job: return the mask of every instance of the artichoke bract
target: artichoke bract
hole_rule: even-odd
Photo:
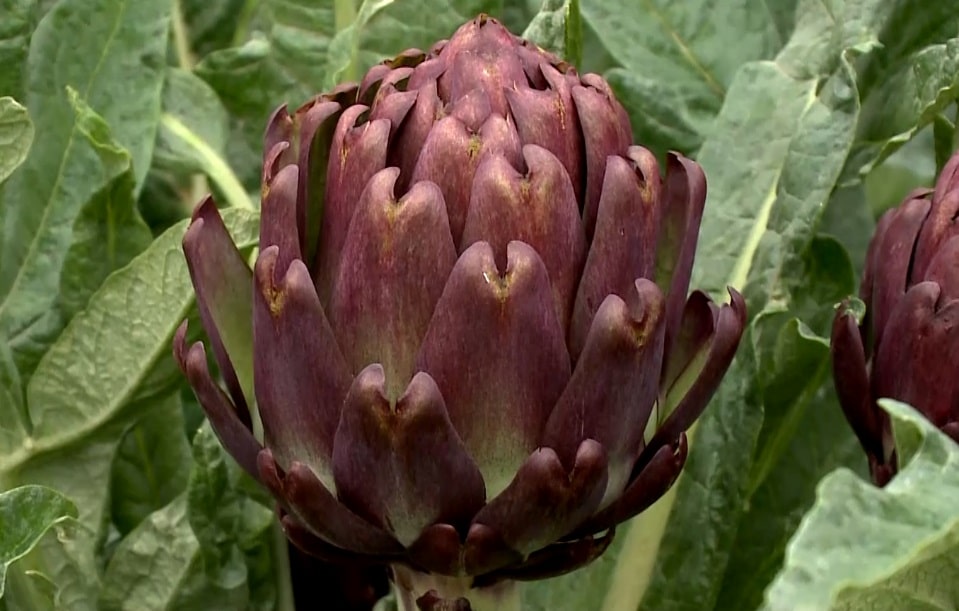
[[[426,52],[411,50],[372,68],[359,84],[344,85],[311,100],[290,115],[283,106],[271,117],[265,135],[259,252],[252,270],[231,240],[211,198],[199,205],[183,242],[205,330],[226,390],[213,380],[202,343],[187,344],[185,324],[175,337],[175,353],[221,441],[241,466],[276,496],[284,529],[297,547],[334,562],[389,562],[396,582],[411,596],[449,597],[458,590],[561,574],[593,560],[608,546],[616,524],[641,512],[671,487],[686,459],[685,432],[702,412],[734,355],[745,323],[745,303],[736,291],[723,306],[688,288],[706,192],[705,176],[696,162],[670,153],[663,178],[655,155],[633,143],[629,119],[602,77],[584,74],[481,15]]]
[[[959,153],[954,154],[941,172],[933,189],[916,189],[897,207],[889,210],[880,218],[868,248],[860,295],[867,308],[860,325],[857,309],[848,300],[838,307],[833,326],[831,347],[834,381],[843,411],[867,455],[874,483],[884,486],[898,470],[897,459],[889,416],[876,404],[879,398],[889,398],[908,403],[925,415],[927,419],[959,443],[959,379],[954,370],[959,357],[959,225]]]

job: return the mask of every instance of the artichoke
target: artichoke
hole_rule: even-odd
[[[477,600],[475,589],[564,573],[597,558],[610,542],[616,524],[641,512],[671,487],[686,459],[685,432],[704,409],[734,355],[745,321],[745,302],[731,289],[731,304],[717,305],[701,292],[687,293],[707,187],[701,167],[679,154],[669,154],[663,179],[655,155],[633,143],[629,119],[601,76],[579,75],[571,65],[509,33],[499,22],[481,15],[426,52],[411,50],[372,68],[361,81],[315,97],[290,115],[282,106],[271,118],[265,133],[259,251],[252,272],[230,238],[211,198],[199,205],[183,241],[202,319],[226,392],[213,380],[202,343],[187,344],[185,323],[175,337],[175,354],[222,444],[246,471],[273,492],[285,532],[300,549],[333,562],[389,563],[398,589],[424,606],[445,598]]]
[[[860,325],[861,308],[848,299],[840,305],[834,318],[831,347],[834,382],[842,409],[868,457],[870,470],[876,484],[885,485],[897,471],[897,458],[889,417],[876,403],[882,397],[909,403],[940,429],[959,443],[959,378],[955,374],[955,363],[959,361],[959,265],[959,152],[951,158],[939,176],[934,189],[916,189],[900,205],[882,214],[870,243],[859,294],[867,309]]]

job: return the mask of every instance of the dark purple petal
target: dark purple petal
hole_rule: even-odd
[[[950,192],[959,189],[959,152],[953,154],[941,171],[937,179],[934,192],[933,201],[941,201],[945,199]]]
[[[440,523],[424,528],[417,540],[407,547],[407,553],[414,564],[422,570],[445,575],[455,575],[460,574],[464,571],[463,560],[463,546],[459,531],[453,525]]]
[[[833,377],[840,405],[848,422],[856,434],[864,450],[881,464],[888,459],[884,441],[891,429],[887,414],[877,406],[871,395],[865,351],[861,335],[854,314],[847,310],[846,305],[842,305],[837,311],[833,325],[830,346]]]
[[[659,425],[640,459],[640,465],[662,446],[674,444],[681,434],[691,426],[703,411],[715,392],[734,357],[746,324],[747,315],[745,302],[739,293],[729,288],[731,302],[715,309],[714,330],[708,341],[701,346],[698,354],[691,359],[688,367],[684,368],[671,388],[666,392],[657,415]]]
[[[454,243],[459,243],[470,205],[475,171],[490,154],[501,154],[518,163],[521,159],[519,139],[514,127],[500,117],[491,116],[478,133],[472,133],[456,116],[447,116],[434,125],[422,149],[413,172],[412,182],[429,181],[436,183],[442,192],[447,209]]]
[[[209,339],[218,367],[241,419],[248,426],[252,425],[249,409],[253,404],[253,367],[252,306],[249,298],[253,283],[251,271],[230,236],[211,197],[207,197],[194,211],[192,221],[183,238],[183,249],[196,295],[201,321]]]
[[[532,248],[519,241],[508,245],[508,262],[503,273],[498,269],[490,245],[480,242],[470,247],[458,260],[436,309],[417,361],[419,369],[432,375],[446,401],[451,420],[483,474],[489,498],[502,491],[526,458],[537,446],[544,423],[569,378],[569,361],[560,324],[556,316],[545,266]]]
[[[576,540],[556,543],[532,553],[520,564],[514,567],[507,567],[479,577],[474,581],[474,587],[482,587],[486,584],[502,580],[529,581],[545,579],[562,575],[587,565],[601,556],[608,548],[614,538],[614,530],[610,529],[600,537],[587,536]],[[601,605],[602,600],[596,600],[597,606]]]
[[[614,294],[624,298],[631,292],[636,278],[653,278],[659,222],[661,185],[657,161],[652,153],[642,147],[628,148],[628,158],[613,156],[608,158],[594,234],[576,296],[569,336],[570,353],[577,359],[585,342],[595,313],[608,295]]]
[[[663,298],[658,288],[651,280],[639,279],[624,300],[616,295],[609,295],[600,307],[595,317],[583,350],[569,383],[547,422],[541,444],[555,449],[564,465],[571,466],[582,443],[589,438],[598,441],[608,454],[609,468],[608,486],[603,501],[607,505],[623,490],[637,457],[642,449],[644,428],[657,398],[661,364],[664,323]]]
[[[568,176],[559,160],[547,150],[535,145],[527,145],[522,148],[529,174],[523,177],[503,155],[489,155],[480,163],[473,180],[469,209],[460,244],[460,251],[479,241],[488,242],[499,260],[504,260],[507,246],[513,240],[522,241],[536,250],[546,267],[551,285],[556,311],[564,330],[568,322],[577,284],[586,254],[586,240],[580,221],[577,204]]]
[[[586,192],[583,213],[584,224],[588,238],[592,239],[605,173],[607,158],[612,155],[623,155],[632,142],[632,135],[628,119],[604,80],[594,75],[583,75],[584,86],[574,86],[571,93],[582,128],[585,147],[586,179]]]
[[[554,154],[563,165],[570,179],[577,201],[581,201],[585,185],[583,173],[584,162],[579,121],[572,98],[570,82],[558,70],[543,61],[538,67],[550,88],[544,91],[523,87],[507,89],[506,96],[520,136],[524,143],[539,145]]]
[[[259,243],[261,250],[276,245],[279,251],[276,266],[278,275],[282,276],[293,259],[303,259],[297,222],[297,201],[299,170],[297,165],[286,165],[264,185],[262,198]]]
[[[367,554],[388,555],[402,551],[402,547],[392,536],[353,513],[335,498],[307,465],[294,460],[286,472],[280,468],[269,448],[259,452],[257,463],[261,480],[294,516],[316,536],[336,547],[352,552]]]
[[[955,237],[959,237],[959,225],[955,220],[959,215],[959,187],[947,192],[942,199],[934,199],[923,224],[917,240],[910,278],[910,284],[926,279],[927,271],[932,260],[938,251],[945,242]]]
[[[386,378],[382,367],[374,363],[358,374],[346,399],[335,440],[333,461],[335,481],[339,499],[359,515],[393,534],[401,544],[408,545],[416,541],[423,529],[436,522],[460,525],[463,531],[485,500],[484,483],[480,473],[450,422],[442,395],[429,375],[421,372],[415,376],[402,396],[393,404],[385,395]]]
[[[460,120],[470,132],[475,132],[479,130],[483,124],[491,114],[491,108],[489,98],[486,92],[481,89],[474,89],[456,101],[448,110],[448,114]]]
[[[707,191],[706,178],[700,165],[677,153],[671,151],[667,158],[667,168],[663,195],[661,228],[657,245],[656,280],[666,293],[667,326],[666,334],[667,340],[666,347],[667,355],[673,347],[687,297]]]
[[[257,464],[257,454],[262,448],[253,436],[248,425],[241,421],[236,409],[224,392],[214,382],[208,369],[206,355],[202,343],[198,342],[188,348],[186,344],[187,323],[184,321],[177,330],[173,341],[174,355],[181,369],[186,376],[209,420],[214,432],[222,444],[242,468],[254,478],[259,479]]]
[[[387,562],[391,559],[400,557],[396,554],[391,555],[375,556],[347,551],[332,545],[315,535],[294,516],[285,513],[280,519],[280,524],[285,535],[293,545],[301,551],[310,556],[326,562],[334,564],[340,567],[365,566]]]
[[[355,209],[355,205],[369,180],[374,174],[385,167],[390,128],[390,122],[386,120],[375,120],[355,126],[361,115],[368,110],[366,106],[356,105],[346,109],[339,119],[334,136],[329,158],[326,189],[322,215],[322,224],[315,268],[317,290],[322,304],[328,303],[338,268],[343,244]]]
[[[942,426],[955,419],[959,409],[959,379],[954,368],[959,361],[959,300],[944,300],[939,286],[932,282],[922,282],[909,289],[890,314],[884,341],[877,347],[871,376],[873,397],[894,399],[908,403],[921,412],[936,426]]]
[[[695,358],[708,343],[715,329],[716,304],[702,291],[694,291],[686,301],[679,320],[679,327],[674,338],[672,347],[664,359],[663,375],[661,379],[661,393],[665,396],[674,385],[681,374],[695,362]]]
[[[935,282],[940,286],[942,293],[939,300],[948,300],[959,298],[959,235],[949,239],[941,244],[925,271],[923,280]]]
[[[589,438],[581,444],[568,471],[554,451],[547,447],[542,447],[533,452],[519,469],[514,479],[504,491],[488,503],[475,517],[475,523],[487,525],[497,531],[507,545],[525,555],[551,544],[572,531],[597,509],[606,489],[607,461],[603,445]]]
[[[509,547],[495,529],[482,523],[473,523],[470,528],[463,546],[463,565],[467,575],[481,575],[502,567],[513,565],[523,560],[523,555]]]
[[[442,195],[433,183],[419,182],[398,202],[394,196],[394,184],[399,173],[398,168],[387,168],[374,175],[360,199],[343,251],[343,258],[329,306],[330,321],[352,372],[358,372],[371,363],[380,363],[385,368],[390,401],[397,399],[414,374],[415,359],[437,303],[456,259]]]
[[[611,528],[641,513],[662,497],[679,477],[687,457],[688,447],[685,434],[681,434],[675,445],[664,445],[659,448],[632,478],[620,497],[615,502],[596,514],[577,530],[577,534],[584,536]]]
[[[264,168],[280,168],[294,161],[294,152],[289,145],[293,137],[293,121],[288,112],[287,106],[285,104],[275,109],[270,117],[264,134],[263,163]],[[287,147],[279,146],[286,142]]]
[[[874,253],[876,258],[867,262],[867,268],[864,274],[873,278],[871,300],[867,305],[873,325],[874,342],[877,347],[880,343],[890,315],[895,305],[902,297],[909,285],[909,274],[918,235],[930,209],[930,203],[924,199],[911,199],[893,211],[884,232],[875,236],[882,241],[877,244]]]
[[[306,104],[296,111],[294,118],[298,128],[297,142],[299,175],[297,201],[297,222],[304,261],[311,265],[315,259],[317,246],[319,239],[327,180],[327,171],[335,127],[339,119],[342,108],[338,103],[318,97]]]
[[[350,385],[350,376],[323,311],[305,263],[294,259],[284,277],[276,278],[275,267],[278,256],[277,248],[273,246],[261,252],[255,268],[254,315],[254,361],[256,394],[267,446],[273,449],[282,466],[288,466],[295,460],[309,465],[327,486],[332,484],[332,457],[334,434],[339,421],[341,406]]]
[[[438,82],[440,96],[449,103],[453,103],[475,89],[482,89],[489,95],[492,111],[497,114],[505,116],[509,110],[504,91],[518,85],[525,86],[527,81],[522,64],[517,54],[518,40],[496,20],[483,15],[460,27],[443,48],[443,56],[450,69],[441,75]]]
[[[388,166],[400,168],[400,176],[396,188],[398,192],[405,192],[409,187],[417,161],[434,124],[442,112],[443,105],[438,96],[435,78],[416,88],[416,100],[405,120],[399,128],[394,140],[402,143],[402,146],[394,146],[389,149]]]

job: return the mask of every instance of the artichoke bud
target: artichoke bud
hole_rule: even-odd
[[[181,329],[174,351],[222,443],[278,500],[283,527],[292,541],[310,554],[337,562],[390,563],[405,584],[416,575],[477,587],[562,574],[596,559],[610,543],[615,525],[647,508],[673,484],[686,459],[685,432],[704,409],[732,359],[745,324],[745,303],[734,290],[729,304],[719,305],[700,292],[689,293],[690,275],[706,193],[705,175],[696,163],[673,152],[663,171],[653,153],[633,143],[629,118],[602,77],[582,74],[556,57],[514,36],[495,20],[481,15],[426,52],[413,49],[373,67],[358,85],[345,85],[311,100],[292,113],[280,107],[268,121],[264,145],[260,251],[252,271],[234,246],[211,199],[200,205],[183,242],[206,333],[226,390],[215,383],[199,345],[189,346]],[[263,425],[254,435],[253,412]]]
[[[959,355],[959,223],[959,152],[952,157],[939,176],[934,189],[918,189],[909,194],[899,206],[882,214],[870,243],[859,295],[867,308],[863,317],[849,301],[840,305],[834,320],[831,349],[835,384],[842,408],[866,453],[875,483],[885,485],[898,469],[890,420],[876,400],[886,397],[911,404],[945,433],[959,441],[959,379],[953,369]]]

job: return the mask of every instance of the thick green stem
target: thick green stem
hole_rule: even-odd
[[[417,601],[424,597],[430,597],[450,603],[463,599],[469,602],[469,610],[474,611],[520,611],[522,606],[521,593],[517,582],[503,581],[484,588],[471,588],[472,578],[464,577],[450,577],[421,573],[404,566],[397,565],[392,567],[393,573],[393,587],[399,611],[418,611]]]

